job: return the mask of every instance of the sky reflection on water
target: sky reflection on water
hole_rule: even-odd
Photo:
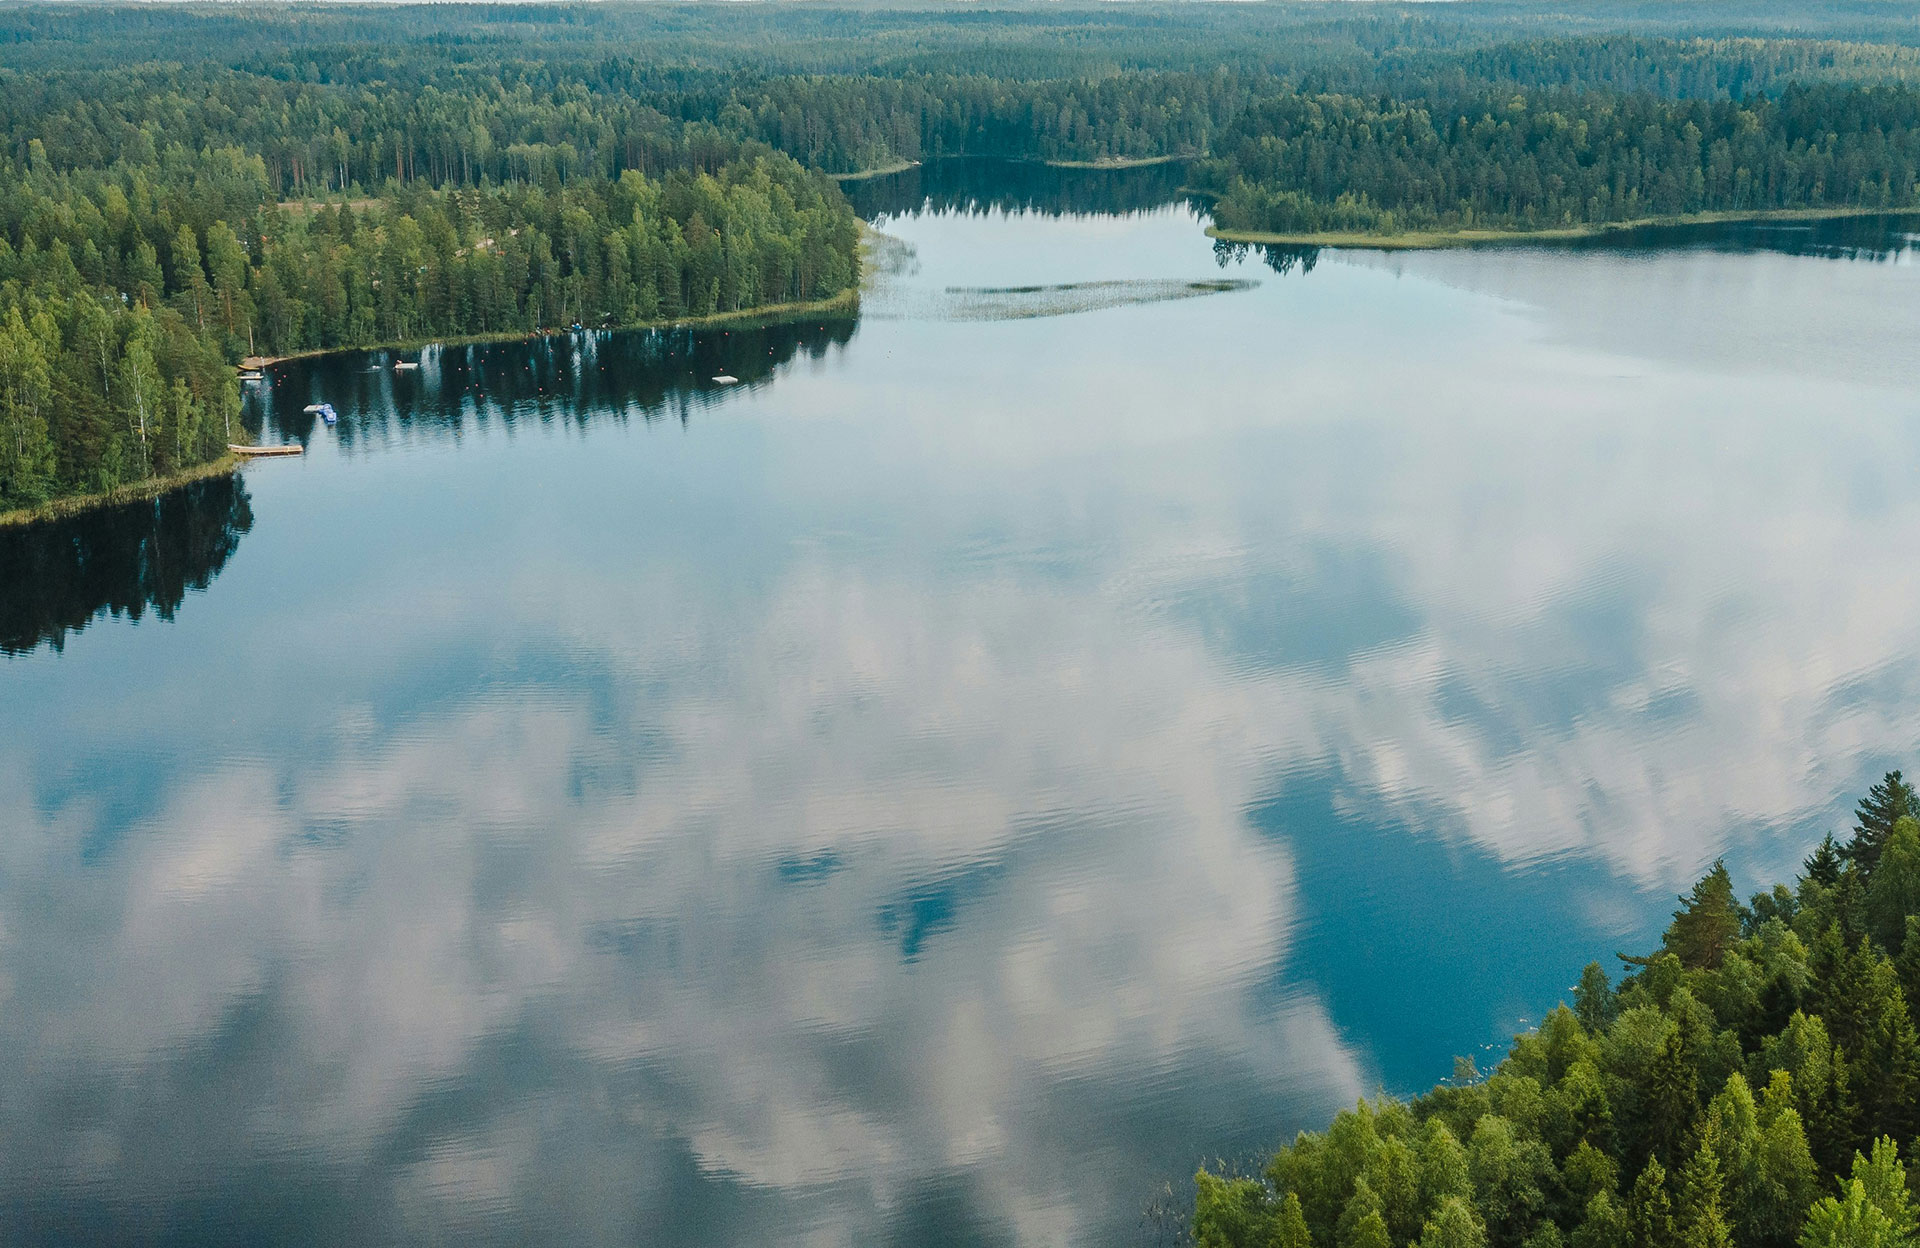
[[[1746,883],[1786,868],[1874,771],[1914,749],[1920,590],[1904,566],[1916,539],[1912,267],[1720,251],[1329,255],[1280,274],[1251,256],[1224,269],[1253,289],[1043,317],[963,321],[913,311],[949,287],[1214,280],[1224,272],[1185,206],[1101,218],[1004,209],[891,218],[908,256],[858,324],[428,352],[413,379],[349,358],[285,371],[270,419],[327,395],[344,414],[301,461],[248,470],[243,535],[169,620],[109,618],[0,662],[0,1200],[23,1241],[90,1235],[186,1242],[565,1238],[574,1242],[1123,1243],[1157,1188],[1209,1155],[1257,1150],[1380,1084],[1409,1091],[1552,1004],[1586,960],[1647,939],[1676,888],[1723,851]],[[1812,309],[1803,338],[1750,332]],[[1836,368],[1830,317],[1860,340]]]

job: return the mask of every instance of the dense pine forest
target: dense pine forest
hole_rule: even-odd
[[[1906,1170],[1920,1127],[1920,799],[1897,771],[1862,799],[1850,842],[1823,841],[1796,880],[1740,903],[1720,863],[1682,901],[1659,949],[1628,964],[1617,988],[1598,962],[1586,967],[1571,1008],[1560,1005],[1483,1080],[1463,1058],[1456,1080],[1408,1103],[1384,1097],[1341,1114],[1325,1133],[1304,1134],[1277,1153],[1260,1178],[1200,1173],[1194,1236],[1206,1248],[1519,1248],[1788,1248],[1896,1248],[1914,1243],[1920,1222]]]
[[[1780,14],[1735,0],[1705,0],[1681,10],[1473,4],[1328,10],[1309,5],[1127,7],[1126,11],[1011,7],[996,11],[579,6],[0,9],[0,511],[154,479],[203,463],[243,434],[234,365],[242,356],[586,324],[627,325],[824,299],[857,282],[857,219],[830,176],[958,155],[1103,163],[1176,158],[1229,235],[1556,228],[1696,213],[1915,207],[1920,158],[1920,35],[1889,6],[1831,0]]]

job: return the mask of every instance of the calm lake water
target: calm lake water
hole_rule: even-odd
[[[1554,1005],[1585,963],[1652,940],[1679,890],[1722,853],[1747,887],[1789,870],[1872,777],[1920,745],[1920,274],[1911,221],[1684,233],[1587,247],[1389,255],[1216,249],[1168,170],[1097,176],[943,166],[855,189],[887,234],[859,320],[427,350],[411,374],[373,353],[279,368],[252,415],[309,452],[166,500],[0,537],[0,1214],[9,1241],[1046,1245],[1138,1243],[1142,1209],[1206,1157],[1246,1158],[1374,1089],[1418,1090]],[[343,412],[332,430],[300,413],[321,398]]]

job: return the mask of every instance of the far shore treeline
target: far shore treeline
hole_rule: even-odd
[[[1571,1007],[1560,1005],[1484,1079],[1462,1058],[1454,1080],[1406,1103],[1385,1096],[1340,1114],[1324,1133],[1305,1133],[1277,1153],[1259,1177],[1200,1172],[1193,1235],[1202,1248],[1904,1248],[1920,1242],[1920,1215],[1907,1172],[1920,1126],[1920,800],[1896,770],[1861,800],[1850,841],[1824,840],[1792,886],[1778,885],[1741,905],[1721,863],[1691,890],[1653,954],[1631,958],[1617,988],[1598,962],[1585,968]]]
[[[1869,3],[1815,0],[1795,6],[1793,38],[1748,3],[1698,0],[1681,16],[1595,6],[1575,17],[1517,3],[1372,8],[1362,15],[1298,5],[969,10],[664,6],[132,7],[0,8],[0,512],[162,478],[213,458],[244,435],[233,365],[244,356],[581,325],[627,325],[834,298],[856,285],[858,222],[829,176],[957,154],[1099,164],[1178,157],[1229,235],[1557,229],[1701,213],[1914,208],[1920,168],[1920,53],[1898,15]]]

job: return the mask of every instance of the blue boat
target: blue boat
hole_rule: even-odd
[[[328,403],[323,402],[308,405],[303,409],[306,413],[318,415],[328,426],[337,423],[338,415],[334,408]]]

